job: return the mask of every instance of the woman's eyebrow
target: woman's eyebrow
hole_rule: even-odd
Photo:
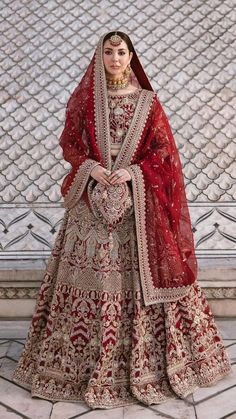
[[[111,51],[114,49],[107,47],[105,47],[105,50],[111,50]],[[126,51],[126,48],[120,48],[122,49],[118,49],[118,51],[123,51],[121,50]]]

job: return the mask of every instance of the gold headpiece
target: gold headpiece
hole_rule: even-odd
[[[109,40],[111,44],[111,45],[116,46],[120,45],[122,41],[122,39],[117,33],[117,32],[109,38]]]

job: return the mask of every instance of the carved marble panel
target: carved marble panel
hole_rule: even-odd
[[[0,221],[2,232],[0,246],[0,258],[13,258],[13,256],[20,258],[43,257],[47,258],[53,245],[61,223],[64,213],[64,209],[56,205],[42,205],[39,207],[30,206],[32,207],[21,206],[15,207],[10,205],[3,208],[0,207]],[[214,257],[218,255],[232,256],[236,256],[236,232],[235,228],[236,220],[235,213],[236,205],[229,206],[225,205],[209,205],[201,206],[190,204],[189,207],[193,230],[197,255],[203,257]]]

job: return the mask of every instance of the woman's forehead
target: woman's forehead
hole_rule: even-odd
[[[115,50],[124,49],[128,49],[128,47],[125,41],[123,39],[122,42],[117,46],[115,46],[110,43],[109,39],[107,40],[106,40],[103,47],[104,49],[107,48]]]

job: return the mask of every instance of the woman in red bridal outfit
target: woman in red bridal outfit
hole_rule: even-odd
[[[121,32],[112,32],[101,37],[88,68],[67,104],[65,126],[60,139],[64,157],[71,165],[71,170],[63,182],[62,189],[66,209],[64,219],[51,254],[40,291],[26,344],[14,374],[14,380],[29,387],[33,396],[56,401],[84,401],[93,408],[107,408],[127,405],[140,401],[148,405],[160,403],[172,397],[185,397],[199,387],[211,385],[230,372],[230,364],[208,304],[197,282],[197,264],[180,160],[176,146],[164,111],[142,67],[129,37]]]

